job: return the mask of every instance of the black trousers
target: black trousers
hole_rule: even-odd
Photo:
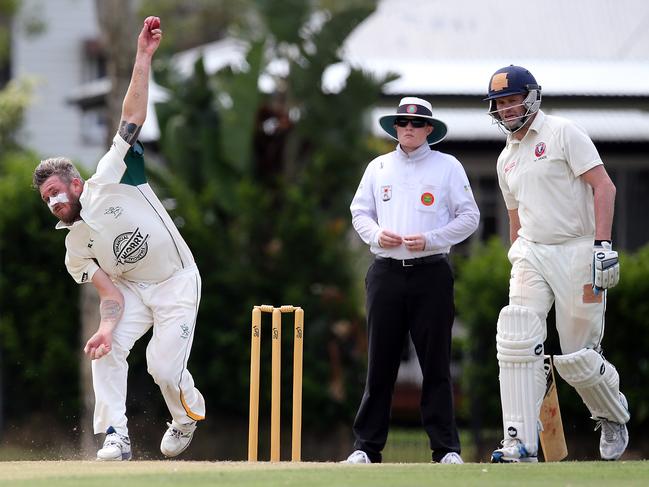
[[[403,267],[400,261],[377,260],[369,268],[366,278],[366,303],[368,334],[368,368],[365,390],[353,427],[355,438],[354,447],[366,452],[372,462],[381,462],[381,454],[387,439],[390,418],[391,402],[406,333],[410,333],[423,374],[422,394],[420,404],[422,424],[429,437],[433,460],[438,461],[448,452],[460,452],[460,444],[455,421],[450,373],[451,331],[454,318],[453,274],[447,259],[442,259],[434,263]]]

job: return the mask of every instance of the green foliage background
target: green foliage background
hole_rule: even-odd
[[[162,132],[157,161],[150,148],[146,155],[156,188],[193,251],[203,278],[203,296],[190,368],[208,400],[208,416],[245,418],[247,411],[251,306],[255,304],[295,304],[305,309],[304,417],[307,428],[323,431],[338,423],[350,424],[362,387],[365,356],[357,338],[363,335],[362,290],[358,284],[356,255],[350,250],[348,206],[367,161],[388,148],[370,137],[364,117],[381,96],[381,86],[391,78],[375,80],[353,69],[340,93],[325,93],[321,86],[324,69],[338,61],[338,49],[351,30],[374,9],[374,2],[318,2],[336,4],[316,27],[308,22],[317,2],[264,0],[240,3],[254,8],[254,29],[240,27],[248,43],[247,70],[208,74],[199,60],[190,79],[182,78],[161,63],[156,64],[158,80],[170,89],[171,98],[157,109]],[[32,171],[40,157],[16,145],[14,137],[28,99],[28,86],[13,84],[0,91],[0,355],[6,422],[18,423],[37,412],[53,413],[57,421],[71,427],[78,425],[80,347],[79,288],[67,274],[63,262],[65,233],[53,231],[53,219],[30,186]],[[467,333],[456,342],[460,349],[462,398],[457,419],[477,429],[498,428],[501,421],[494,337],[498,313],[507,302],[509,268],[505,246],[497,239],[474,247],[469,257],[457,258],[456,306]],[[604,354],[617,368],[632,410],[631,430],[646,430],[649,420],[647,333],[649,326],[649,246],[633,254],[621,254],[622,280],[609,294]],[[145,370],[143,345],[138,344],[131,357],[130,410],[164,418],[167,411]],[[574,391],[559,379],[562,412],[568,428],[591,427],[587,411]],[[288,321],[285,326],[283,391],[291,390],[291,330]],[[257,81],[263,72],[276,83],[273,93],[260,92]],[[269,75],[267,68],[272,59],[282,59],[288,68],[284,74]],[[556,334],[549,319],[547,350],[558,354]],[[262,402],[269,404],[268,378],[262,380]],[[334,369],[343,370],[342,391],[336,389]],[[261,363],[269,364],[270,346],[266,339]],[[290,414],[290,404],[285,399],[283,416]],[[230,15],[243,25],[245,16]],[[279,21],[274,13],[285,12]]]
[[[457,341],[463,352],[462,392],[468,398],[459,414],[460,419],[477,430],[501,428],[501,415],[495,341],[496,325],[499,312],[508,302],[508,288],[510,265],[507,259],[507,249],[499,239],[495,238],[475,248],[469,258],[457,260],[456,302],[459,318],[467,329],[466,337]],[[620,252],[621,270],[621,282],[608,292],[605,333],[603,343],[604,356],[618,369],[621,380],[621,389],[629,400],[631,414],[630,431],[637,432],[647,429],[649,417],[649,399],[646,393],[646,385],[649,381],[649,362],[646,351],[649,346],[649,302],[645,299],[649,292],[649,245],[632,254]],[[560,406],[566,431],[589,431],[594,425],[587,409],[574,390],[557,375]],[[546,353],[560,354],[553,310],[548,318],[548,338],[546,342]]]
[[[194,252],[203,276],[203,297],[191,363],[208,365],[194,368],[198,385],[219,395],[210,394],[209,408],[241,416],[247,413],[250,325],[250,310],[254,304],[295,304],[305,309],[304,411],[318,411],[318,415],[305,414],[306,426],[328,428],[334,420],[349,419],[356,407],[361,361],[347,353],[333,327],[342,322],[346,328],[359,327],[360,296],[354,293],[353,263],[346,236],[349,229],[348,206],[363,169],[374,155],[368,146],[362,117],[380,95],[381,80],[375,81],[354,70],[340,94],[325,94],[320,87],[324,69],[337,60],[336,49],[353,28],[370,13],[371,8],[351,8],[328,19],[320,31],[297,36],[310,12],[306,3],[293,1],[290,17],[283,16],[281,24],[269,20],[262,41],[250,41],[246,72],[225,71],[208,76],[199,60],[189,81],[167,73],[173,97],[158,109],[162,131],[161,147],[166,169],[157,172],[158,183],[176,203],[173,215]],[[280,59],[289,65],[287,76],[274,76],[276,90],[271,94],[260,92],[257,84],[270,59]],[[342,360],[350,380],[346,380],[347,393],[337,397],[331,393],[332,360]],[[284,390],[291,389],[291,345],[284,346]],[[262,1],[262,9],[286,8],[284,2]],[[262,348],[262,364],[270,364],[269,347]],[[287,345],[292,335],[289,324],[285,324],[283,332]],[[262,381],[263,399],[268,400],[269,389]],[[290,401],[284,401],[285,415],[290,413]]]
[[[65,233],[52,229],[55,222],[36,192],[30,189],[32,172],[39,159],[35,154],[24,151],[0,153],[0,287],[0,339],[4,388],[4,412],[8,418],[23,418],[30,413],[51,411],[64,421],[73,422],[80,405],[78,381],[80,356],[79,333],[78,286],[69,279],[62,257]]]

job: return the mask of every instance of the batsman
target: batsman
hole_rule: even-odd
[[[170,217],[146,180],[142,146],[136,141],[146,117],[151,60],[160,43],[162,35],[159,17],[147,17],[139,34],[132,76],[123,104],[120,125],[109,150],[98,163],[95,174],[85,182],[68,158],[58,157],[43,160],[35,169],[33,183],[52,213],[60,220],[56,228],[67,230],[65,263],[69,273],[79,284],[92,283],[100,296],[100,321],[97,331],[87,342],[84,351],[92,361],[92,376],[95,395],[94,433],[107,433],[103,446],[97,453],[97,460],[131,460],[131,445],[126,418],[127,357],[135,342],[153,327],[153,333],[146,350],[148,370],[160,388],[172,419],[161,441],[160,449],[166,457],[175,457],[188,447],[198,422],[205,417],[205,403],[187,368],[201,292],[201,279],[192,254]]]
[[[557,371],[580,395],[601,432],[599,448],[603,460],[618,460],[628,445],[627,423],[630,417],[626,397],[620,392],[618,371],[604,356],[602,347],[607,291],[619,281],[618,254],[612,249],[611,234],[616,190],[592,141],[581,127],[563,118],[544,114],[541,110],[541,88],[528,69],[511,65],[498,70],[491,76],[488,89],[489,115],[507,135],[506,145],[497,161],[498,180],[508,213],[511,245],[508,256],[512,266],[509,287],[509,305],[502,309],[498,319],[496,336],[504,437],[501,447],[492,452],[493,463],[536,462],[540,425],[538,419],[546,384],[544,369],[544,344],[547,334],[546,318],[554,302],[557,330],[562,354],[554,357]]]

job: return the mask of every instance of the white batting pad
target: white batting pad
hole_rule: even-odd
[[[557,370],[564,380],[575,388],[590,411],[593,419],[605,419],[622,424],[628,422],[630,415],[626,407],[621,403],[619,393],[619,375],[614,366],[610,363],[599,353],[592,349],[581,349],[574,353],[555,356],[554,361]]]
[[[501,310],[497,326],[497,354],[500,370],[500,388],[503,419],[504,439],[518,439],[524,444],[530,455],[536,455],[538,448],[539,415],[546,385],[546,378],[543,365],[544,355],[543,343],[545,338],[545,328],[538,315],[530,309],[515,305],[509,305]]]

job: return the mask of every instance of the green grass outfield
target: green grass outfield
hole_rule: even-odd
[[[87,487],[100,486],[145,487],[258,486],[269,487],[286,486],[318,487],[345,486],[355,487],[400,486],[511,486],[515,487],[542,486],[586,486],[591,487],[646,486],[649,482],[649,461],[607,462],[575,462],[503,465],[481,464],[450,465],[430,464],[397,464],[347,465],[331,463],[271,464],[267,463],[164,461],[141,461],[105,463],[90,461],[26,461],[22,462],[0,462],[0,486]]]

